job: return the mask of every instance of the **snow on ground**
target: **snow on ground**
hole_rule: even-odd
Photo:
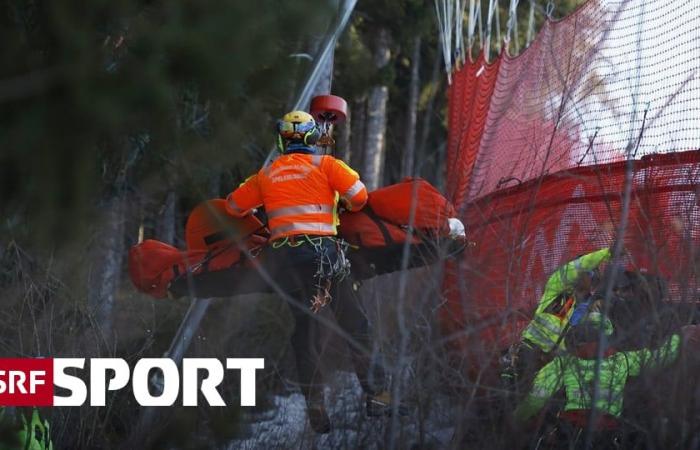
[[[351,448],[382,449],[387,447],[387,432],[391,424],[391,418],[366,417],[361,387],[354,374],[346,372],[338,372],[326,390],[326,403],[333,426],[332,431],[325,435],[317,435],[310,427],[306,415],[304,398],[299,392],[286,396],[275,396],[273,400],[274,408],[262,414],[248,416],[249,432],[247,438],[233,441],[225,448],[229,450],[248,449],[345,449]],[[432,448],[442,448],[448,446],[453,433],[449,412],[443,406],[432,410],[425,427],[426,433],[425,442],[430,444]],[[420,439],[416,414],[414,410],[410,415],[400,419],[399,440],[396,448],[409,448]]]

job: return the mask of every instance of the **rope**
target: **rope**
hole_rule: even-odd
[[[310,308],[312,312],[317,313],[325,306],[332,301],[331,288],[333,281],[340,282],[350,276],[350,261],[345,257],[349,246],[344,240],[331,237],[325,237],[311,238],[305,235],[307,242],[313,247],[317,257],[318,266],[314,278],[314,285],[316,292],[312,298]],[[324,239],[328,239],[333,241],[336,247],[336,258],[334,262],[328,254],[328,249],[323,245]]]
[[[515,48],[516,49],[515,54],[519,54],[520,50],[520,39],[518,26],[517,13],[517,8],[519,1],[520,0],[516,0],[516,8],[513,13],[513,28]]]
[[[445,68],[448,78],[448,83],[451,83],[452,59],[452,13],[452,8],[450,8],[450,4],[451,0],[434,0],[435,7],[442,49]]]
[[[465,54],[464,43],[463,25],[464,21],[464,14],[466,7],[466,3],[461,0],[456,0],[454,9],[455,13],[454,23],[455,45],[455,53],[454,60],[455,64],[459,64],[463,59]],[[471,47],[469,49],[471,52]]]
[[[501,30],[500,21],[499,7],[498,0],[496,0],[495,5],[494,12],[494,16],[496,35],[496,41],[494,41],[498,44],[498,48],[499,54],[502,49],[503,43]]]
[[[517,9],[519,0],[510,0],[509,13],[507,24],[507,28],[505,40],[507,50],[508,48],[513,36],[513,32],[515,32],[515,53],[517,54],[519,51],[519,46],[517,32]]]
[[[552,0],[548,1],[546,9],[546,14],[547,18],[551,19],[553,18],[553,14],[555,7],[555,6]]]
[[[467,53],[471,54],[478,35],[480,47],[485,51],[487,61],[490,48],[490,42],[494,25],[494,14],[496,39],[500,46],[501,36],[500,20],[498,14],[498,0],[489,0],[489,12],[487,17],[486,34],[484,31],[481,1],[475,0],[446,0],[434,0],[434,4],[440,41],[440,47],[442,51],[445,69],[448,76],[448,82],[451,83],[451,72],[465,60]],[[508,40],[514,29],[517,34],[517,19],[514,12],[510,12],[513,19],[509,19],[508,28]],[[519,0],[511,0],[511,10],[516,11]],[[467,24],[466,43],[464,33],[464,23],[465,19]]]
[[[450,7],[451,0],[443,0],[444,22],[445,28],[444,39],[446,66],[448,78],[448,81],[451,85],[452,59],[452,53],[451,51],[453,34],[452,25],[453,24],[452,17],[452,10]]]
[[[528,24],[528,28],[526,38],[526,46],[530,45],[534,36],[535,22],[535,0],[529,0],[530,6]]]
[[[483,24],[483,16],[480,1],[477,5],[477,13],[478,19],[477,21],[479,34],[480,44],[480,48],[482,48],[483,49],[485,44]]]
[[[454,6],[453,21],[454,19],[452,26],[454,34],[454,45],[453,60],[453,64],[458,64],[459,58],[460,53],[463,47],[463,39],[461,33],[461,28],[459,18],[459,14],[461,7],[461,0],[454,0],[450,7]]]
[[[497,0],[489,0],[489,7],[487,19],[486,33],[483,44],[485,61],[489,61],[490,46],[492,25],[494,9],[495,4]]]
[[[475,30],[478,11],[477,8],[480,8],[480,3],[476,4],[475,0],[470,0],[469,5],[469,11],[467,27],[467,42],[470,52],[473,47],[474,43],[474,34]]]

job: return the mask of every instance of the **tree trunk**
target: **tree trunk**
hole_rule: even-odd
[[[316,96],[323,95],[327,95],[331,93],[334,63],[335,41],[331,44],[333,47],[330,56],[322,67],[316,84],[313,88],[311,95],[311,99]],[[316,58],[320,58],[322,52],[324,48],[323,44],[325,36],[331,31],[330,30],[319,30],[310,37],[310,43],[311,53]],[[339,0],[326,0],[330,9],[334,10],[334,14],[339,14]],[[306,110],[311,105],[307,104],[300,107]]]
[[[222,198],[222,177],[220,171],[216,170],[212,175],[209,180],[208,187],[208,193],[209,197],[214,198]]]
[[[424,159],[426,156],[426,151],[427,143],[433,121],[433,115],[434,105],[439,89],[439,85],[441,78],[440,70],[441,58],[441,54],[437,50],[433,65],[430,84],[434,87],[423,116],[421,134],[419,144],[417,151],[418,158]],[[435,177],[436,185],[443,183],[445,176],[443,169],[437,157],[436,159],[435,166]]]
[[[175,245],[176,233],[176,218],[177,194],[172,188],[167,191],[164,203],[161,210],[160,219],[156,238],[161,241],[171,245]]]
[[[406,130],[401,172],[402,176],[414,176],[414,171],[416,140],[417,114],[420,81],[419,70],[421,60],[420,56],[421,44],[421,37],[416,35],[413,45],[412,65],[406,123]]]
[[[347,110],[346,121],[338,127],[336,148],[335,153],[336,157],[344,161],[349,162],[352,156],[351,143],[351,129],[353,123],[350,110]]]
[[[315,87],[314,88],[311,98],[321,95],[327,95],[331,93],[332,79],[333,74],[334,58],[334,54],[332,54],[328,59],[323,66],[321,74]]]
[[[370,88],[367,104],[367,122],[365,151],[363,169],[363,177],[368,190],[375,190],[381,185],[385,155],[385,139],[387,116],[387,106],[389,94],[388,85],[377,85]],[[388,30],[382,27],[377,34],[374,56],[375,67],[380,70],[390,62],[390,40]]]
[[[350,165],[354,168],[361,171],[360,175],[364,179],[365,177],[363,164],[365,152],[364,146],[366,141],[365,136],[367,115],[366,114],[366,98],[355,98],[352,103],[352,114],[353,118],[350,127],[351,136],[350,141],[351,148],[350,155]]]
[[[90,271],[88,303],[95,317],[96,322],[105,340],[111,341],[113,336],[113,312],[116,301],[115,295],[121,276],[121,269],[124,253],[124,198],[120,192],[105,203],[105,222],[97,236],[93,250],[94,271]]]
[[[114,310],[116,302],[116,292],[121,281],[122,267],[125,251],[125,214],[129,200],[127,192],[128,180],[131,170],[141,156],[150,138],[147,134],[134,136],[126,140],[122,145],[126,146],[122,154],[123,158],[115,168],[116,175],[108,190],[110,192],[103,203],[104,218],[91,250],[91,262],[95,270],[90,272],[88,280],[88,305],[95,317],[96,322],[107,344],[111,346],[114,339]]]

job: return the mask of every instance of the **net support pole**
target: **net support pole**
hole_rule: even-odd
[[[213,299],[198,299],[194,298],[191,302],[189,307],[178,330],[171,343],[170,347],[164,356],[174,360],[179,366],[187,349],[190,345],[194,336]]]
[[[185,353],[189,347],[213,299],[201,299],[193,298],[189,307],[174,337],[168,350],[164,353],[163,357],[172,359],[179,368],[181,366]],[[159,408],[151,406],[143,408],[138,421],[134,428],[125,448],[129,447],[133,448],[142,446],[148,439],[152,433],[154,425],[159,416]],[[162,393],[164,388],[163,372],[157,371],[149,380],[152,392]]]

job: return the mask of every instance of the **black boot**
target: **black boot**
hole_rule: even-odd
[[[331,429],[331,424],[330,419],[323,404],[324,403],[308,404],[307,407],[307,412],[309,419],[310,424],[312,428],[316,433],[323,434],[329,433]]]
[[[329,433],[331,429],[331,423],[325,407],[325,396],[321,387],[317,386],[313,386],[305,393],[307,408],[307,413],[311,427],[316,433],[323,434]]]

